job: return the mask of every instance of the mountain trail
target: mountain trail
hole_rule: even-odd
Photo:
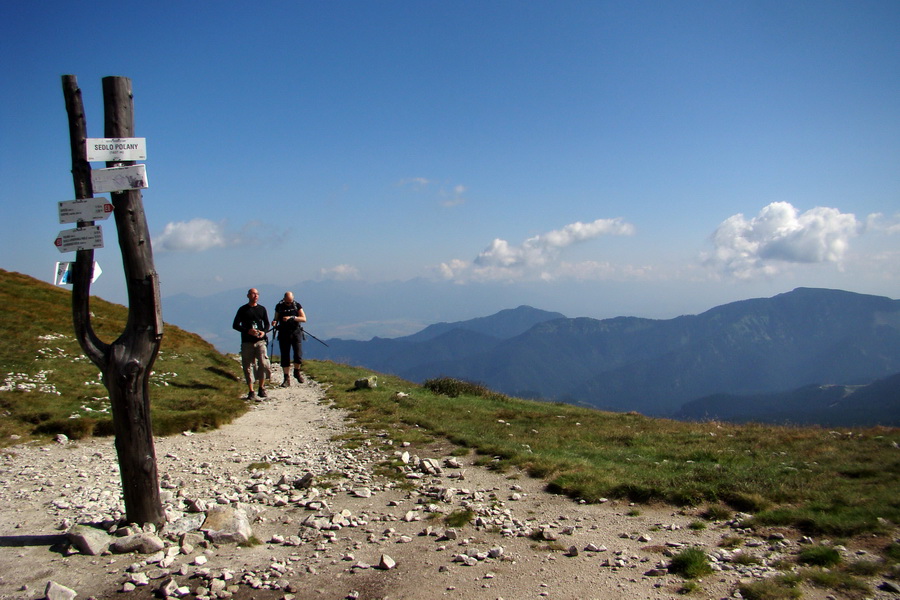
[[[247,414],[218,430],[156,439],[157,462],[169,523],[192,516],[191,506],[232,505],[249,514],[254,539],[247,545],[186,541],[180,536],[160,534],[166,549],[149,554],[80,554],[66,543],[66,530],[76,523],[103,523],[121,517],[120,480],[112,438],[17,445],[0,452],[0,599],[43,599],[49,581],[73,590],[82,598],[142,598],[159,597],[264,599],[358,599],[425,600],[455,598],[468,600],[678,598],[686,580],[666,570],[672,554],[696,545],[715,556],[714,573],[699,582],[694,598],[732,598],[739,583],[777,574],[768,564],[799,549],[790,535],[759,537],[725,522],[698,527],[698,516],[669,507],[634,506],[614,501],[590,505],[545,492],[542,482],[515,472],[500,473],[474,464],[475,456],[451,457],[449,446],[404,447],[383,433],[353,448],[343,444],[356,430],[343,412],[330,406],[316,382],[291,387],[269,389],[270,399],[255,403]],[[737,564],[720,543],[740,535],[743,551],[761,557],[759,564]],[[379,476],[388,462],[405,470],[401,479]],[[807,589],[803,598],[829,598],[825,590]],[[295,484],[309,473],[313,479],[310,487]],[[880,590],[869,597],[896,598]]]

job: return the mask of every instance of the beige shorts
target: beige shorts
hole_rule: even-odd
[[[260,382],[271,378],[271,371],[267,355],[267,344],[265,340],[261,340],[256,342],[241,344],[241,360],[246,382],[249,384],[254,380]]]

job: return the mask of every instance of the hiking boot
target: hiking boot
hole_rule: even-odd
[[[256,395],[251,389],[248,394],[246,398],[248,400],[254,400],[256,399]]]
[[[291,385],[290,377],[286,376],[283,381],[280,387],[285,388],[290,387]]]
[[[304,383],[304,378],[299,369],[295,369],[294,373],[295,380],[296,378],[299,383]]]
[[[268,397],[265,389],[263,388],[259,388],[258,393],[259,398],[266,398]]]

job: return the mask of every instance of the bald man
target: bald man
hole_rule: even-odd
[[[266,398],[265,381],[272,376],[266,352],[267,341],[266,334],[269,329],[268,315],[266,309],[258,303],[259,293],[256,288],[252,288],[247,293],[248,303],[238,309],[233,322],[233,329],[241,333],[241,352],[242,366],[248,391],[247,400],[257,399],[257,394],[254,393],[253,384],[255,378],[258,385],[258,398]]]
[[[302,325],[307,319],[302,306],[294,300],[294,294],[289,291],[284,294],[284,298],[276,305],[273,326],[278,327],[278,337],[281,356],[281,364],[284,376],[281,387],[288,387],[292,384],[290,378],[291,356],[293,352],[294,377],[299,383],[303,383],[304,379],[301,372],[302,362]]]

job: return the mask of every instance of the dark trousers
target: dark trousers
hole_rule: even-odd
[[[302,352],[301,333],[299,330],[295,333],[289,334],[279,333],[280,363],[282,367],[288,367],[291,363],[291,352],[293,352],[294,362],[297,366],[302,364]]]

